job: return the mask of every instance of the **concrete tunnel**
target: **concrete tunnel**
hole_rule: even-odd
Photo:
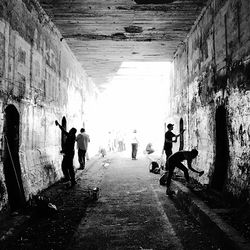
[[[91,137],[88,153],[89,158],[96,156],[103,147],[109,153],[119,151],[115,144],[121,136],[127,149],[130,153],[129,134],[136,128],[141,137],[139,152],[142,156],[148,142],[152,142],[158,155],[161,154],[167,123],[173,123],[176,135],[185,128],[185,132],[175,145],[172,151],[198,149],[199,156],[193,167],[205,170],[205,174],[198,180],[201,185],[208,185],[218,191],[236,198],[249,199],[250,125],[250,76],[249,71],[250,41],[249,20],[250,4],[248,0],[168,1],[96,1],[0,0],[0,105],[1,109],[0,130],[1,135],[0,154],[0,210],[20,208],[33,196],[62,179],[61,166],[62,155],[60,153],[64,144],[64,137],[54,124],[55,120],[59,121],[66,130],[76,126],[78,132],[83,126]],[[112,149],[108,146],[111,139],[113,144]],[[78,166],[76,156],[73,163]]]

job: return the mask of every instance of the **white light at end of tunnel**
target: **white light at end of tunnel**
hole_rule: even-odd
[[[95,115],[96,122],[95,123],[99,125],[99,133],[101,129],[103,135],[107,134],[109,131],[113,131],[127,135],[136,129],[141,140],[140,143],[141,151],[145,147],[148,142],[152,142],[155,149],[161,151],[164,137],[164,121],[167,108],[166,105],[166,100],[169,94],[169,84],[172,67],[172,63],[168,62],[123,62],[115,77],[107,84],[108,88],[100,95],[98,107],[95,111],[99,110]]]

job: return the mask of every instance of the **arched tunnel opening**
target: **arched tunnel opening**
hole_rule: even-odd
[[[23,186],[21,174],[21,170],[19,158],[19,129],[20,123],[19,118],[19,114],[17,110],[14,105],[8,105],[5,110],[5,115],[4,138],[4,171],[7,189],[9,201],[10,209],[14,211],[18,210],[24,207],[25,202]]]
[[[211,187],[219,191],[223,191],[224,185],[226,181],[228,168],[229,156],[229,146],[227,128],[228,124],[227,123],[227,112],[225,108],[225,106],[219,106],[216,111],[215,120],[216,127],[215,130],[215,151],[216,149],[215,156],[215,166],[213,175],[211,183]]]

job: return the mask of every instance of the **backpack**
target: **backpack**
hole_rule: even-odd
[[[160,172],[159,164],[155,161],[152,161],[150,165],[149,172],[151,172],[155,173],[155,174]]]

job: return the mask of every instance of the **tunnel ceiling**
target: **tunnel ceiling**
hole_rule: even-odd
[[[39,0],[41,5],[61,32],[63,37],[66,41],[88,74],[100,88],[116,73],[123,61],[171,61],[177,48],[184,40],[192,26],[206,4],[207,0],[179,0],[175,1],[171,0]]]

